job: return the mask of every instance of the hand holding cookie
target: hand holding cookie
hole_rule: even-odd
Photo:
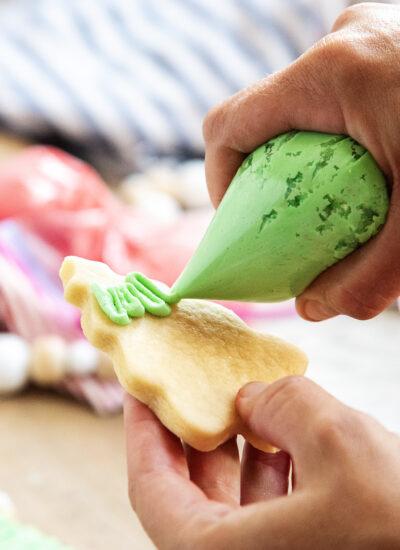
[[[390,550],[400,547],[400,529],[398,519],[400,512],[400,468],[399,464],[400,438],[387,431],[374,420],[345,406],[310,381],[302,377],[287,377],[267,387],[263,384],[250,384],[240,391],[236,401],[239,415],[253,433],[287,451],[275,454],[258,451],[247,444],[244,450],[241,467],[235,440],[231,440],[211,452],[202,453],[181,445],[180,440],[163,427],[148,408],[128,395],[125,405],[129,482],[131,503],[148,533],[159,549],[245,550],[292,550],[337,549]],[[293,492],[287,496],[291,458],[293,466]]]

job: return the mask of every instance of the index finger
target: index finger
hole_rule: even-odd
[[[293,549],[300,539],[310,541],[310,547],[321,547],[319,533],[310,520],[317,518],[316,507],[304,490],[295,495],[238,508],[208,500],[201,490],[188,479],[188,472],[182,460],[183,452],[179,440],[164,427],[147,407],[128,395],[124,409],[127,439],[128,473],[132,504],[147,532],[160,550],[168,548],[242,548],[244,543],[247,550],[258,550],[262,541],[277,541],[280,549]]]
[[[321,42],[284,70],[269,76],[242,90],[211,110],[206,116],[203,126],[203,132],[206,148],[205,166],[208,189],[214,206],[218,205],[237,170],[247,154],[273,137],[293,129],[321,131],[332,133],[346,133],[342,114],[331,88],[331,77],[324,50],[325,46]]]
[[[186,536],[193,537],[191,530],[196,522],[208,523],[225,512],[231,510],[229,506],[208,500],[204,494],[189,478],[189,474],[182,446],[178,438],[166,429],[147,407],[131,396],[127,394],[124,405],[124,416],[126,432],[127,462],[130,500],[134,509],[148,534],[159,548],[172,548],[175,542]]]

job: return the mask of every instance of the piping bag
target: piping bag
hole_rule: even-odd
[[[349,136],[297,131],[293,131],[274,138],[258,148],[246,158],[233,179],[200,244],[171,290],[180,298],[190,298],[263,302],[285,301],[298,295],[324,270],[349,254],[376,234],[385,222],[389,201],[385,178],[370,152]]]

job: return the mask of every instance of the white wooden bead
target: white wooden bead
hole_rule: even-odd
[[[0,394],[7,394],[16,392],[20,390],[26,385],[28,378],[28,370],[30,351],[29,345],[22,339],[16,335],[7,333],[0,333]]]
[[[67,346],[65,360],[66,371],[72,374],[85,375],[95,373],[97,369],[98,357],[98,351],[89,343],[85,340],[77,340]]]
[[[45,336],[36,339],[32,347],[32,351],[30,367],[30,377],[36,384],[45,386],[60,383],[65,374],[65,366],[66,344],[62,338],[57,336]]]
[[[210,205],[210,199],[208,193],[205,176],[204,161],[194,159],[183,163],[178,167],[176,172],[177,186],[177,198],[182,206],[187,209],[199,208]]]

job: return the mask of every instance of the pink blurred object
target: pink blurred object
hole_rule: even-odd
[[[78,312],[74,307],[64,301],[58,272],[63,256],[55,249],[46,243],[39,237],[28,231],[12,220],[0,221],[0,319],[5,324],[9,331],[17,334],[30,342],[41,335],[56,334],[67,340],[71,340],[82,337]]]
[[[73,396],[76,400],[88,403],[95,411],[99,416],[105,416],[117,413],[121,411],[124,393],[123,388],[115,381],[100,380],[94,376],[68,376],[56,389],[63,394],[67,393]]]
[[[113,270],[122,273],[132,270],[144,271],[147,275],[171,284],[179,274],[201,238],[211,218],[210,210],[182,215],[181,219],[171,224],[165,224],[148,218],[121,203],[112,193],[93,169],[85,163],[55,148],[40,146],[34,146],[16,156],[0,170],[0,219],[13,218],[54,247],[62,256],[75,255],[107,263]]]

